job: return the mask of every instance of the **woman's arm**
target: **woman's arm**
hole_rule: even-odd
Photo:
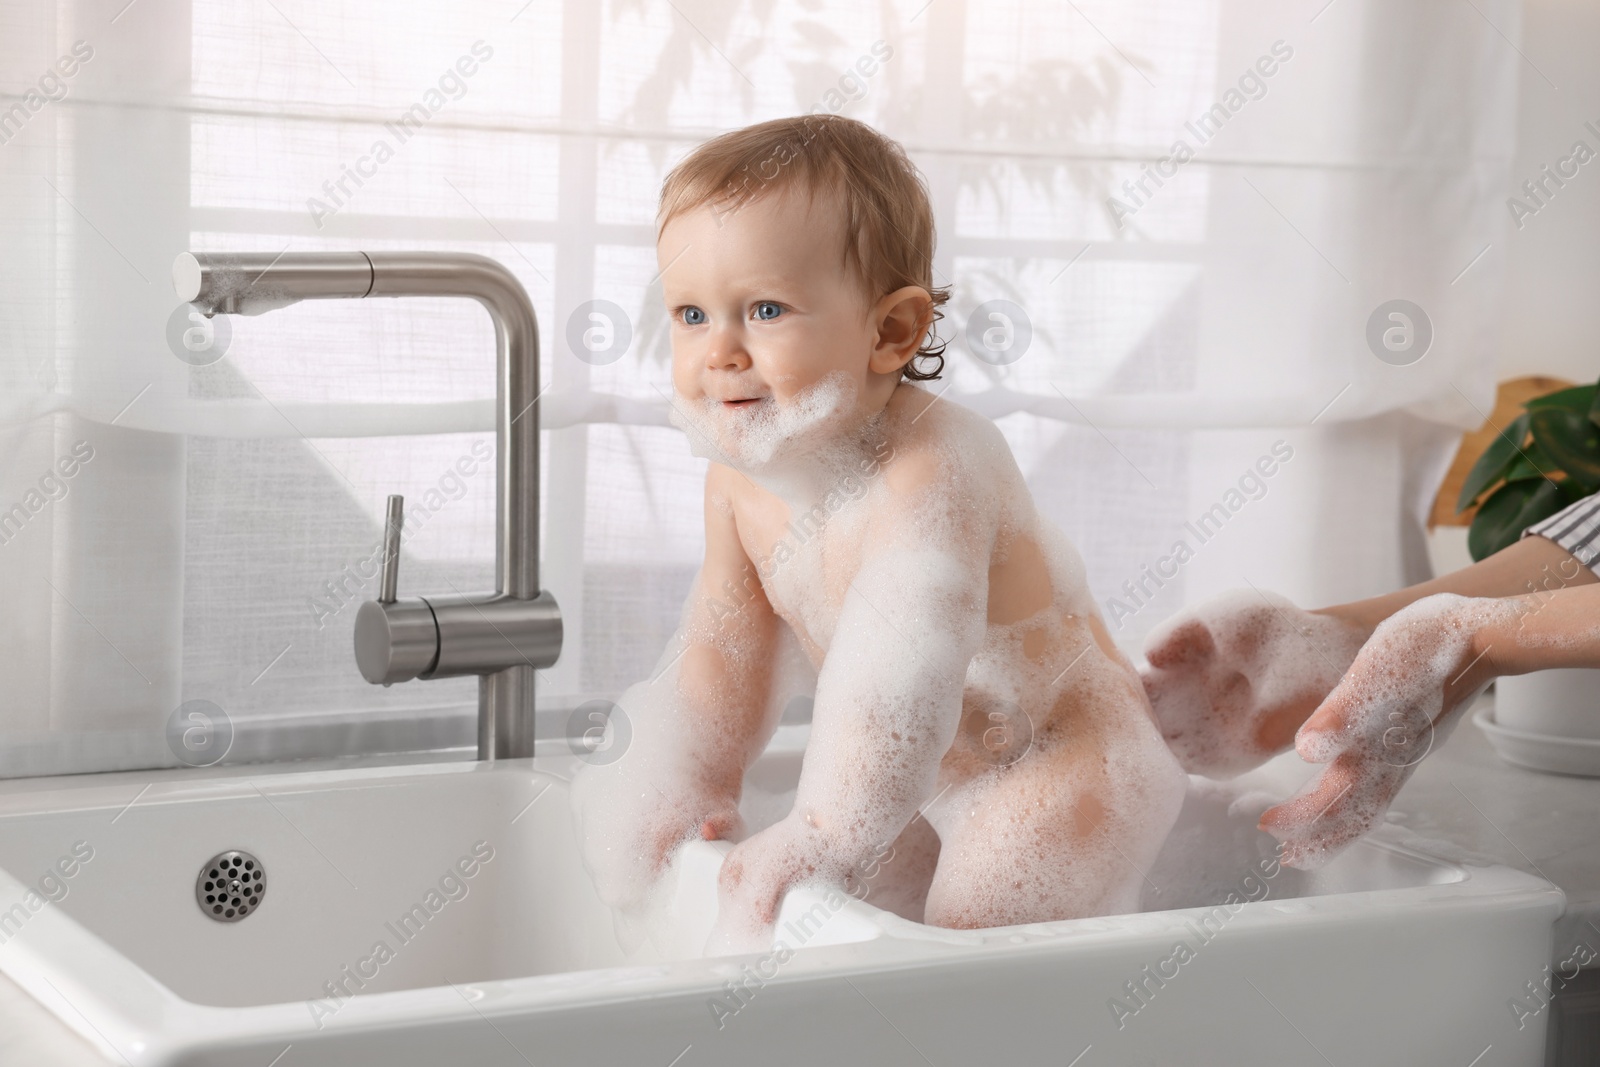
[[[1515,622],[1490,623],[1476,633],[1475,646],[1491,676],[1513,675],[1554,668],[1600,668],[1600,585],[1586,568],[1587,582],[1546,594],[1529,594],[1514,600],[1519,612]]]
[[[1329,766],[1297,795],[1264,813],[1260,825],[1283,843],[1282,861],[1291,866],[1315,868],[1377,824],[1419,761],[1444,742],[1465,709],[1494,677],[1558,667],[1600,667],[1600,584],[1590,583],[1549,593],[1505,598],[1469,598],[1447,593],[1412,602],[1382,621],[1336,688],[1300,729],[1294,747],[1304,759]]]
[[[1564,548],[1543,536],[1528,536],[1477,563],[1423,583],[1375,597],[1322,609],[1318,612],[1364,626],[1369,633],[1382,621],[1418,599],[1439,593],[1450,593],[1470,597],[1506,597],[1529,593],[1546,595],[1558,589],[1600,582],[1599,578]]]
[[[1485,560],[1430,581],[1376,597],[1307,612],[1274,594],[1252,591],[1223,594],[1167,621],[1146,639],[1147,665],[1139,671],[1163,734],[1187,772],[1219,778],[1232,777],[1289,748],[1304,721],[1330,693],[1380,624],[1421,599],[1445,593],[1475,599],[1526,596],[1536,608],[1560,591],[1593,585],[1600,579],[1567,550],[1543,536],[1528,536]],[[1500,654],[1510,656],[1516,651],[1502,643]]]

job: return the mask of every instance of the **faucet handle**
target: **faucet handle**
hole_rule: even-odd
[[[403,496],[396,494],[388,497],[383,549],[383,566],[378,599],[361,604],[355,619],[354,646],[358,668],[369,682],[386,686],[416,677],[429,671],[438,659],[439,635],[433,611],[427,600],[415,596],[402,601],[397,598],[397,586],[401,531],[403,523]]]
[[[392,494],[387,497],[387,510],[384,542],[383,565],[378,604],[393,604],[397,598],[397,591],[400,539],[403,522],[403,495]]]

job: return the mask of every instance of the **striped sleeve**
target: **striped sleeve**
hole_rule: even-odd
[[[1576,502],[1559,512],[1524,529],[1521,536],[1538,535],[1546,537],[1570,553],[1579,561],[1600,576],[1600,492]]]

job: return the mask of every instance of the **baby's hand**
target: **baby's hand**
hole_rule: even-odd
[[[766,951],[773,943],[773,928],[785,894],[798,883],[815,879],[824,872],[819,850],[824,846],[809,829],[793,818],[786,818],[735,846],[725,857],[719,877],[719,905],[717,919],[707,946],[708,956]]]
[[[1307,870],[1319,867],[1378,823],[1419,761],[1441,742],[1459,718],[1452,713],[1472,700],[1493,677],[1472,639],[1480,626],[1502,609],[1499,601],[1473,600],[1448,593],[1419,600],[1380,624],[1337,687],[1297,734],[1296,749],[1306,761],[1330,765],[1296,796],[1264,813],[1259,826],[1283,843],[1282,862]]]
[[[1363,627],[1331,616],[1304,611],[1279,595],[1241,589],[1215,597],[1157,627],[1146,639],[1147,666],[1139,672],[1164,737],[1186,771],[1218,779],[1234,777],[1289,747],[1297,728],[1337,683],[1368,635]]]
[[[607,766],[584,766],[573,780],[574,809],[579,813],[584,856],[602,900],[609,906],[625,910],[637,908],[670,863],[679,845],[696,837],[708,840],[738,838],[744,829],[735,793],[695,782],[687,776],[675,779],[659,773],[629,773],[622,768],[624,762]]]

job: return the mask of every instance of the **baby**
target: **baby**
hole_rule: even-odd
[[[658,219],[658,257],[673,349],[673,420],[710,464],[704,495],[705,557],[674,638],[654,676],[620,698],[633,735],[624,755],[603,767],[585,767],[573,784],[589,865],[604,898],[616,908],[638,908],[678,845],[694,836],[737,841],[721,868],[715,947],[756,950],[768,945],[782,896],[800,882],[835,884],[912,919],[946,927],[973,928],[1136,911],[1140,882],[1181,809],[1187,778],[1163,741],[1137,674],[1106,633],[1075,549],[1039,514],[1003,437],[991,422],[914,384],[938,376],[944,356],[927,342],[949,292],[932,286],[933,216],[924,186],[901,148],[864,124],[832,115],[772,121],[720,136],[697,149],[666,178]],[[780,651],[796,641],[816,678],[813,726],[792,810],[774,824],[746,837],[739,811],[743,775],[770,739],[787,698]]]

